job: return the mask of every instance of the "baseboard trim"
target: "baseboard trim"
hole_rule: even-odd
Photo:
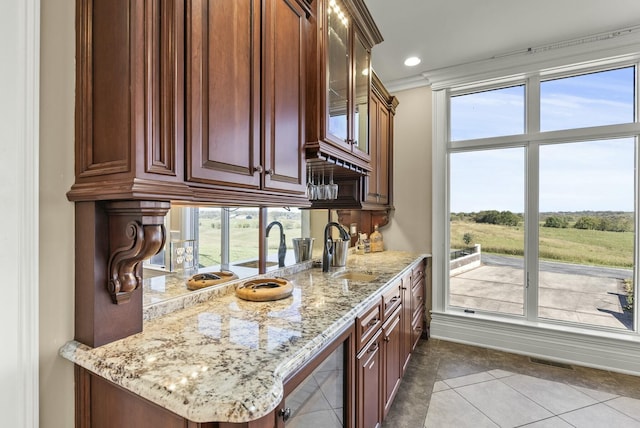
[[[640,376],[640,336],[617,333],[590,332],[567,326],[518,321],[481,318],[476,315],[465,316],[461,314],[433,313],[430,328],[431,337],[444,340],[557,361],[563,363],[578,365]]]

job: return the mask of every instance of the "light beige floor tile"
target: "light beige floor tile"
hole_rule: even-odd
[[[522,428],[574,428],[570,424],[563,420],[559,417],[556,416],[551,418],[546,419],[522,426]]]
[[[492,380],[495,378],[487,372],[478,373],[469,375],[446,379],[444,381],[449,387],[454,388],[486,381]]]
[[[493,369],[495,370],[490,370],[488,373],[492,375],[494,377],[498,379],[514,375],[515,374],[509,371],[498,369]]]
[[[455,390],[474,406],[496,423],[502,427],[513,427],[530,423],[553,416],[551,413],[528,398],[505,384],[500,380],[494,380],[477,384],[460,387]]]
[[[640,428],[640,421],[635,420],[604,404],[602,403],[560,415],[561,418],[577,428],[594,428],[613,427],[636,428]]]
[[[500,380],[556,415],[598,403],[594,399],[568,385],[561,383],[524,375],[516,375]]]
[[[640,421],[640,400],[630,398],[626,397],[620,397],[615,399],[608,401],[604,404],[611,407],[628,416]]]
[[[432,394],[428,413],[425,421],[424,428],[443,428],[447,427],[464,428],[494,428],[498,426],[453,390],[446,390]]]
[[[596,390],[583,387],[577,386],[572,385],[573,388],[589,396],[599,402],[610,400],[619,396],[617,395],[606,392]]]
[[[442,381],[436,381],[434,384],[433,391],[431,392],[437,392],[445,390],[450,389],[449,385]]]

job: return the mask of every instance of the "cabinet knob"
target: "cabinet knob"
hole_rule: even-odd
[[[279,414],[282,417],[283,421],[287,421],[291,416],[291,409],[287,407],[287,408],[280,409]]]
[[[385,336],[384,339],[385,342],[389,342],[390,340],[389,336]]]
[[[258,165],[254,167],[254,172],[262,173],[263,172],[263,168],[262,165]]]

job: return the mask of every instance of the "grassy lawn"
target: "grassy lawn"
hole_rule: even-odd
[[[634,232],[614,232],[568,228],[558,228],[540,227],[540,258],[544,260],[550,260],[589,265],[596,265],[629,268],[633,267],[634,239]],[[515,227],[460,221],[451,221],[451,248],[462,248],[468,246],[463,243],[463,234],[470,233],[473,237],[472,244],[481,244],[483,252],[514,255],[523,255],[524,245],[524,229],[521,225]]]
[[[250,260],[257,259],[259,252],[259,242],[257,220],[255,220],[255,225],[246,228],[232,227],[230,230],[230,261]],[[221,228],[201,227],[199,241],[199,264],[205,266],[215,265],[220,263],[221,246]],[[268,240],[270,253],[276,253],[279,243],[279,229],[275,228],[271,232]],[[299,227],[296,229],[285,229],[287,247],[292,250],[292,238],[301,236],[301,231]]]

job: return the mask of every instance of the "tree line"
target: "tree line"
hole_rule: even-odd
[[[602,212],[589,211],[585,212],[563,213],[541,213],[542,226],[552,228],[572,228],[584,230],[591,230],[621,232],[630,232],[634,230],[634,218],[633,213],[621,212]],[[522,214],[509,211],[485,210],[485,211],[466,213],[451,213],[450,221],[462,221],[510,226],[518,226],[524,219]]]

